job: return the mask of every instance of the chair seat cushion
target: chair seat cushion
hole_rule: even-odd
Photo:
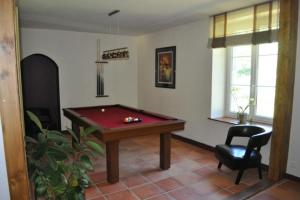
[[[250,159],[246,160],[245,161],[244,156],[246,152],[246,148],[245,146],[237,145],[217,145],[215,149],[215,153],[217,158],[224,164],[231,168],[232,169],[237,169],[243,166],[246,167],[252,167],[256,166],[259,161],[260,163],[261,158],[261,154],[255,150],[251,151]]]
[[[217,145],[216,147],[216,151],[217,151],[225,156],[229,157],[233,159],[243,159],[244,156],[246,152],[246,148],[245,146],[237,145]],[[251,152],[250,159],[254,159],[258,158],[260,154],[255,150],[254,150]]]

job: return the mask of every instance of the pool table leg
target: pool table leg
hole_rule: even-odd
[[[80,125],[79,127],[76,123],[72,122],[72,129],[78,139],[78,142],[80,142]],[[75,141],[73,137],[72,136],[72,144],[73,146]]]
[[[164,170],[168,169],[170,168],[171,146],[171,133],[164,133],[160,134],[160,168]]]
[[[119,141],[111,141],[106,143],[106,152],[107,170],[107,181],[110,183],[115,183],[119,181]]]

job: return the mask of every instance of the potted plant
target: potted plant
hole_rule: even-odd
[[[246,124],[248,119],[248,113],[246,113],[246,111],[249,107],[249,105],[245,106],[244,108],[241,106],[238,107],[237,118],[239,120],[239,124]]]
[[[34,194],[37,199],[63,200],[70,199],[79,200],[84,199],[84,191],[89,185],[91,181],[87,173],[88,171],[93,170],[93,165],[91,158],[95,157],[98,154],[103,154],[103,147],[87,137],[92,133],[96,131],[96,127],[90,127],[80,131],[80,142],[72,130],[68,129],[68,131],[74,140],[73,147],[69,136],[58,131],[52,130],[48,130],[43,128],[40,121],[37,116],[27,110],[27,113],[30,119],[38,128],[39,132],[36,139],[31,137],[26,137],[26,151],[28,166],[30,180],[33,186]]]
[[[246,96],[240,96],[239,93],[239,88],[234,87],[231,91],[232,92],[232,96],[234,101],[237,106],[237,118],[239,122],[239,124],[246,124],[248,120],[249,117],[247,112],[246,111],[251,108],[255,105],[255,100],[254,98],[250,98]],[[244,106],[241,106],[241,102],[243,102]],[[250,123],[252,120],[251,115],[250,117]],[[236,97],[239,96],[239,98]],[[248,101],[248,105],[247,103]]]

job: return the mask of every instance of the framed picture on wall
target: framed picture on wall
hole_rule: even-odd
[[[176,46],[170,46],[172,47],[168,47],[158,48],[156,49],[155,64],[155,85],[156,87],[169,88],[175,88],[176,67]]]

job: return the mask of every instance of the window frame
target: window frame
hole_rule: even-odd
[[[252,118],[252,121],[271,124],[273,123],[273,118],[263,117],[265,116],[260,116],[256,114],[257,96],[258,71],[259,53],[259,44],[257,45],[251,45],[251,68],[250,89],[250,98],[254,98],[255,100],[254,105],[250,105],[249,110],[249,116],[253,117]],[[231,96],[232,74],[233,47],[235,46],[231,46],[226,48],[226,59],[227,57],[226,65],[226,82],[225,103],[225,116],[236,118],[237,114],[238,113],[232,112],[230,110]],[[276,90],[276,86],[275,84],[275,88]]]

